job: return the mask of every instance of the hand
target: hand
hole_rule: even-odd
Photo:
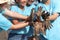
[[[50,15],[50,13],[48,12],[44,13],[46,12],[44,11],[43,10],[42,17],[44,20],[48,18]]]
[[[13,25],[14,24],[16,24],[21,23],[17,20],[19,19],[16,19],[12,20]]]
[[[31,21],[30,18],[31,20],[30,16],[26,19],[25,20],[26,22],[30,22]]]

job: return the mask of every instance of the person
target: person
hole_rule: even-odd
[[[59,21],[60,17],[59,14],[60,16],[59,12],[60,14],[60,4],[59,6],[60,1],[58,0],[42,0],[38,5],[39,8],[41,6],[42,7],[42,11],[46,11],[50,13],[49,20],[52,22],[50,23],[54,26],[49,30],[47,28],[46,33],[46,35],[42,35],[49,40],[60,40],[60,35],[59,37],[60,30],[59,32],[60,28],[60,19]],[[57,25],[56,26],[56,24],[57,24]],[[58,32],[57,33],[57,31],[58,31]]]
[[[8,40],[28,40],[27,32],[28,34],[30,27],[31,26],[26,26],[26,27],[16,30],[11,30],[9,34]],[[10,10],[11,8],[11,11],[16,12],[23,15],[28,16],[30,16],[31,11],[28,11],[32,9],[28,9],[26,5],[27,1],[28,0],[15,0],[16,5],[11,6]],[[19,22],[23,22],[24,20],[13,18],[12,19],[13,24],[18,24]],[[14,14],[15,14],[15,13],[14,12]]]
[[[3,30],[7,31],[7,30],[11,29],[15,30],[13,29],[18,29],[22,28],[26,26],[28,26],[29,22],[22,22],[18,24],[15,25],[10,22],[5,16],[2,15],[5,14],[3,15],[8,15],[8,16],[20,19],[27,19],[29,17],[25,16],[24,16],[15,12],[13,12],[7,9],[6,7],[8,0],[0,0],[0,31]],[[15,14],[14,15],[14,13],[15,13]]]

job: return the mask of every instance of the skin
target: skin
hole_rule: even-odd
[[[16,0],[17,4],[19,4],[20,9],[24,10],[24,6],[26,6],[27,0]]]
[[[60,15],[56,12],[54,13],[52,14],[54,15],[48,16],[50,17],[46,20],[54,20]],[[45,5],[49,5],[50,4],[50,0],[48,0],[45,4]],[[44,28],[42,28],[42,31],[45,35],[46,33],[44,32]],[[39,25],[34,25],[37,26],[36,30],[40,29],[38,27],[38,26]],[[33,40],[36,40],[34,37]],[[37,33],[39,31],[35,32]],[[37,24],[39,24],[38,22]]]
[[[13,12],[7,9],[6,6],[7,3],[2,3],[4,4],[0,4],[0,6],[4,11],[5,9],[5,15],[9,15],[8,16],[20,19],[27,19],[29,17],[25,16],[24,16],[15,12]],[[27,26],[28,26],[29,22],[20,22],[22,23],[14,24],[16,25],[12,24],[10,29],[18,29],[23,28]]]
[[[54,20],[60,15],[56,12],[54,13],[52,14],[54,15],[49,16],[49,19],[47,20]],[[50,4],[50,0],[48,0],[45,4],[45,5],[49,5]]]
[[[17,4],[18,3],[21,10],[24,10],[24,6],[26,6],[27,0],[16,0]],[[16,24],[21,23],[17,20],[19,19],[14,19],[13,21],[12,19],[13,24]]]

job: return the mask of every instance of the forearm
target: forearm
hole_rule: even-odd
[[[20,29],[25,27],[28,26],[29,23],[27,22],[28,23],[22,22],[21,23],[14,25],[11,26],[13,27],[9,28],[14,30],[15,29]]]
[[[50,16],[49,15],[49,20],[55,20],[59,15],[60,14],[56,13],[54,14]]]
[[[11,10],[5,9],[5,15],[7,15],[11,17],[22,19],[27,19],[27,16],[24,16],[18,13],[10,11]]]

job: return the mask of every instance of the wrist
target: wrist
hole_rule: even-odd
[[[29,22],[27,22],[27,25],[29,25]]]
[[[27,15],[25,18],[26,19],[28,19]]]

